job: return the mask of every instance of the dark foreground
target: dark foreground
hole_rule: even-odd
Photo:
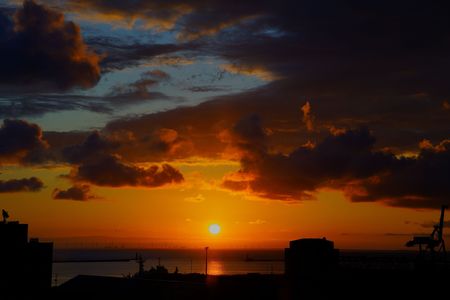
[[[80,275],[60,286],[47,291],[37,292],[18,290],[8,295],[3,294],[1,299],[64,299],[71,300],[106,299],[110,300],[119,299],[230,299],[375,299],[387,299],[430,298],[445,295],[447,285],[450,279],[450,272],[443,268],[429,267],[418,270],[336,270],[327,274],[305,276],[293,279],[287,278],[282,275],[264,275],[254,274],[227,276],[206,276],[199,274],[168,274],[156,276],[152,278],[121,278]]]

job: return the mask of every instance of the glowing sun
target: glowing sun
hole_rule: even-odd
[[[211,234],[216,235],[220,233],[221,229],[219,225],[217,224],[211,224],[208,229]]]

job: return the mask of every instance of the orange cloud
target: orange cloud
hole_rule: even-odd
[[[139,1],[133,5],[129,5],[125,2],[107,2],[91,0],[85,1],[69,1],[68,9],[78,13],[76,18],[92,22],[101,22],[112,23],[118,27],[133,28],[138,20],[142,23],[142,28],[151,28],[157,31],[165,31],[173,29],[179,19],[192,11],[192,6],[187,3],[172,3],[153,1]]]
[[[249,76],[253,76],[257,77],[262,80],[267,81],[272,81],[280,78],[269,70],[261,66],[250,66],[246,65],[228,64],[221,64],[220,68],[225,71],[234,74],[239,74]]]
[[[419,148],[422,150],[427,150],[437,152],[445,152],[450,144],[450,140],[448,139],[442,141],[438,144],[437,145],[433,145],[430,140],[424,139],[419,144]]]
[[[184,27],[183,30],[178,33],[177,38],[182,41],[192,41],[200,38],[206,36],[213,36],[217,34],[223,30],[237,25],[243,22],[254,19],[258,17],[258,15],[250,15],[228,19],[221,21],[215,20],[208,25],[210,26],[195,27],[192,29],[188,27]]]

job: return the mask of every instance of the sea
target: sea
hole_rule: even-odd
[[[138,272],[139,265],[136,259],[142,257],[145,270],[161,265],[167,268],[169,272],[190,273],[206,273],[206,249],[112,249],[56,249],[54,253],[53,274],[53,286],[61,285],[77,275],[90,275],[124,277],[131,276]],[[256,273],[265,274],[284,274],[284,249],[258,250],[219,250],[210,248],[207,252],[207,267],[209,275],[226,275]]]

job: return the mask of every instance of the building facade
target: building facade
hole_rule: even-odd
[[[26,289],[29,291],[46,289],[51,287],[52,279],[53,243],[43,243],[36,239],[32,239],[28,240],[28,225],[17,222],[7,222],[5,219],[0,225],[0,290],[12,292],[16,291],[21,292]]]
[[[285,248],[285,274],[290,277],[320,276],[337,268],[339,260],[339,251],[334,248],[334,243],[324,238],[306,238],[290,241],[289,248]]]

